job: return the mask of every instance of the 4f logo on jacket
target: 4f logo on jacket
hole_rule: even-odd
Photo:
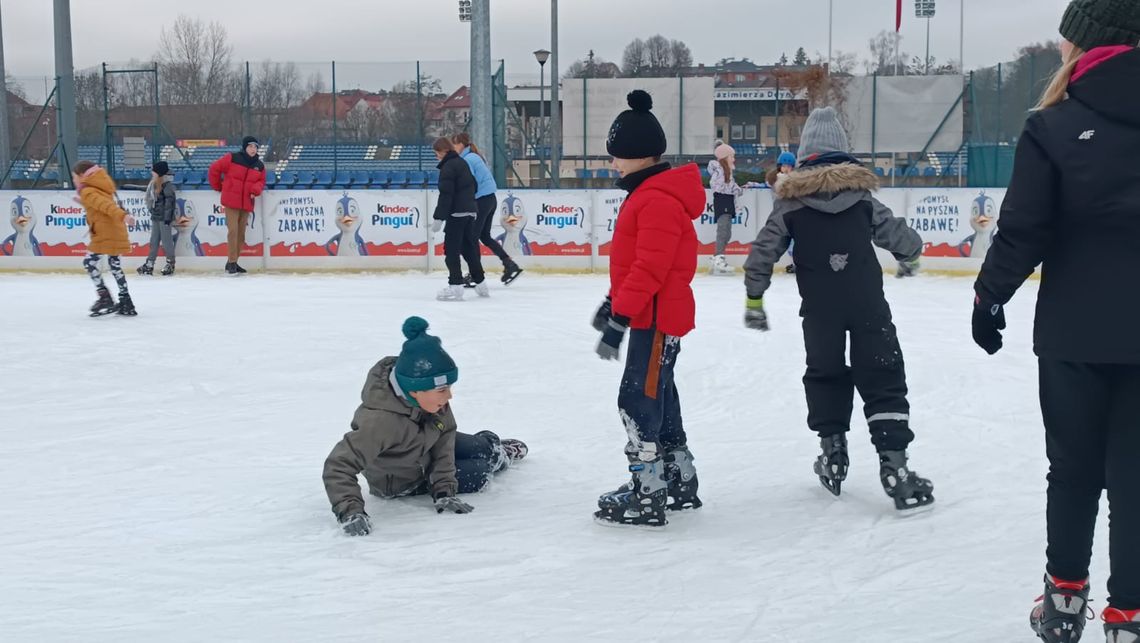
[[[1091,129],[1086,130],[1079,135],[1078,140],[1087,141],[1092,139],[1095,135],[1095,130]]]
[[[832,254],[830,257],[830,266],[834,272],[839,272],[845,269],[848,263],[849,253],[847,254]]]

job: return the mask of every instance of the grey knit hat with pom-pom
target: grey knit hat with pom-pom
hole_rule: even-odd
[[[665,133],[658,120],[651,111],[653,106],[652,96],[643,90],[635,90],[628,95],[627,99],[630,109],[621,113],[611,126],[607,140],[607,151],[613,157],[623,159],[657,158],[663,156],[667,148],[667,143]]]
[[[430,390],[453,384],[458,380],[458,370],[456,364],[442,347],[440,338],[426,333],[430,325],[423,318],[412,316],[403,323],[402,330],[406,338],[394,368],[395,377],[400,387],[406,392]]]

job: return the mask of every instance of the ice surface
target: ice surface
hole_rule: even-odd
[[[804,425],[803,352],[794,279],[779,275],[766,299],[773,330],[766,335],[742,328],[744,291],[738,278],[697,278],[698,330],[684,340],[677,378],[705,507],[676,517],[662,533],[601,528],[590,520],[597,496],[626,479],[615,402],[620,366],[596,358],[590,317],[608,288],[604,276],[525,276],[509,289],[495,287],[491,299],[448,304],[434,301],[441,275],[356,275],[130,278],[140,317],[88,319],[85,312],[95,296],[87,278],[77,275],[1,275],[0,413],[0,638],[4,641],[424,641],[995,641],[1031,640],[1026,614],[1040,590],[1044,543],[1044,450],[1029,337],[1036,284],[1029,284],[1009,308],[1005,351],[990,359],[970,342],[971,281],[927,276],[886,283],[907,361],[917,441],[911,450],[913,466],[936,483],[937,504],[931,513],[902,518],[879,487],[875,457],[862,422],[855,421],[851,474],[838,501],[820,488],[811,469],[818,442]],[[529,442],[530,457],[473,498],[473,515],[436,515],[425,498],[367,502],[377,529],[368,538],[349,539],[336,526],[320,481],[323,458],[348,427],[366,371],[378,358],[399,351],[401,321],[410,314],[425,316],[461,367],[454,406],[462,430],[490,429]],[[1106,550],[1102,523],[1093,573],[1095,598],[1103,606]]]

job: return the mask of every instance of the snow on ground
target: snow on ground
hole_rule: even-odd
[[[3,641],[585,641],[1032,641],[1026,618],[1043,572],[1045,460],[1030,339],[1034,283],[1009,308],[1006,350],[989,359],[970,341],[971,280],[929,276],[887,284],[909,369],[916,440],[911,462],[936,483],[937,505],[929,514],[899,516],[879,487],[875,456],[857,409],[850,476],[838,501],[821,489],[810,469],[818,442],[804,426],[803,351],[794,280],[781,274],[766,299],[774,330],[764,335],[742,328],[743,289],[739,279],[697,278],[698,330],[683,342],[677,381],[706,506],[674,517],[663,532],[602,528],[591,521],[597,495],[626,479],[615,402],[620,366],[597,359],[589,319],[607,288],[605,276],[525,276],[509,289],[495,288],[491,299],[448,304],[434,302],[441,275],[254,275],[240,279],[193,275],[130,280],[140,317],[87,319],[93,291],[84,275],[0,275],[3,327],[0,373],[0,635]],[[323,459],[348,427],[368,367],[401,347],[400,323],[410,313],[425,316],[461,367],[454,406],[462,430],[490,429],[529,442],[531,457],[473,498],[473,515],[436,515],[425,498],[367,502],[377,529],[367,538],[344,537],[328,507],[320,478]],[[1106,564],[1094,564],[1094,593],[1103,601]],[[1106,561],[1103,525],[1096,560]]]

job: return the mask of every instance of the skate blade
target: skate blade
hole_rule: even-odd
[[[834,496],[838,498],[841,494],[842,481],[833,481],[820,475],[819,479],[821,486]]]
[[[616,522],[604,519],[595,513],[593,520],[596,524],[603,527],[631,530],[650,531],[648,532],[662,531],[668,524],[668,520],[660,525],[646,524],[633,524]]]
[[[666,505],[666,511],[678,512],[691,511],[701,508],[703,506],[703,502],[699,499],[693,499],[695,500],[684,502],[676,502]]]
[[[931,512],[934,507],[935,499],[932,495],[923,499],[921,503],[908,505],[904,503],[895,502],[895,508],[899,516],[904,517],[919,515]]]
[[[520,269],[516,274],[508,279],[501,280],[504,285],[510,285],[521,276],[523,270]]]

